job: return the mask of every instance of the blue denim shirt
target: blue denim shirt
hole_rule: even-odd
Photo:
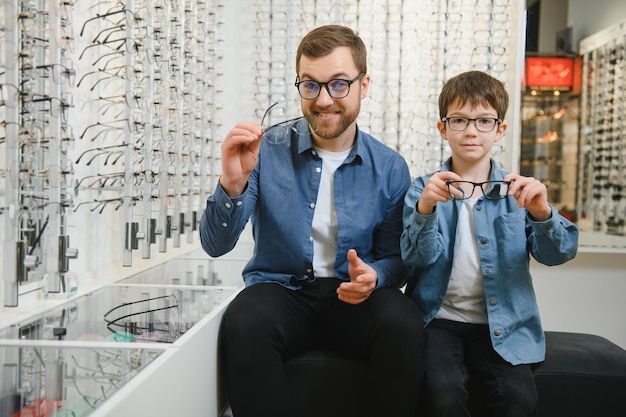
[[[258,162],[242,195],[232,199],[228,197],[219,184],[214,194],[207,199],[207,204],[200,223],[200,235],[202,247],[209,255],[217,257],[231,251],[250,217],[255,245],[253,255],[242,272],[246,286],[263,282],[277,282],[292,289],[299,288],[302,281],[313,281],[313,250],[312,223],[321,175],[322,161],[313,147],[307,123],[303,119],[294,125],[298,132],[292,131],[289,140],[282,144],[270,144],[262,140]],[[402,230],[403,199],[411,180],[407,164],[399,154],[371,136],[357,129],[356,141],[347,158],[334,174],[334,196],[338,230],[338,245],[334,271],[337,278],[349,281],[347,253],[350,248],[356,249],[358,256],[373,267],[378,275],[377,287],[400,287],[404,283],[408,269],[401,260],[399,243]]]
[[[529,269],[529,253],[541,264],[550,266],[561,264],[575,257],[578,245],[578,230],[575,225],[560,215],[553,206],[551,218],[545,221],[532,221],[525,208],[519,208],[513,196],[500,200],[488,200],[481,196],[474,207],[474,219],[481,269],[483,275],[486,306],[492,343],[495,350],[507,361],[515,365],[523,363],[536,363],[545,360],[545,341]],[[458,212],[461,201],[439,202],[431,215],[421,215],[414,209],[430,176],[416,178],[407,192],[403,217],[405,228],[401,238],[402,257],[405,262],[413,267],[408,279],[406,292],[422,310],[426,326],[434,318],[441,306],[448,287],[453,261]],[[491,160],[491,180],[502,180],[505,173]],[[450,159],[443,166],[442,171],[450,170]]]

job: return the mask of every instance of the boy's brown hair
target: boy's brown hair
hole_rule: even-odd
[[[490,75],[481,71],[469,71],[460,74],[448,80],[444,85],[439,96],[439,108],[440,120],[447,116],[447,111],[452,104],[457,103],[462,106],[468,103],[472,106],[480,105],[489,106],[496,110],[499,119],[504,120],[509,104],[509,97],[503,83]]]
[[[366,48],[361,38],[349,27],[338,25],[325,25],[312,30],[302,39],[297,50],[296,61],[296,71],[299,76],[300,59],[303,55],[309,57],[322,57],[331,53],[336,47],[345,46],[351,48],[353,59],[359,73],[367,73],[367,53]]]

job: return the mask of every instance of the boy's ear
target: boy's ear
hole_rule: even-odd
[[[445,122],[440,120],[440,121],[437,122],[437,130],[439,131],[440,135],[443,139],[447,139],[446,136],[447,133],[446,128],[446,124]]]
[[[497,137],[496,141],[499,141],[504,135],[508,127],[508,124],[504,121],[499,124],[497,132]]]

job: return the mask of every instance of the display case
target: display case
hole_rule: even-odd
[[[234,292],[236,288],[228,287],[151,286],[147,285],[120,284],[106,286],[70,301],[48,311],[32,316],[28,320],[16,323],[4,329],[0,329],[0,339],[89,341],[120,342],[143,342],[172,343],[184,334],[203,317],[208,314]]]
[[[146,270],[131,275],[123,279],[122,283],[134,284],[169,285],[224,286],[239,286],[243,284],[241,272],[249,258],[229,258],[219,259],[211,258],[202,253],[193,253],[187,256],[175,258]]]
[[[522,122],[520,156],[520,175],[537,178],[546,185],[548,190],[548,200],[566,217],[575,221],[577,168],[578,160],[578,140],[579,106],[578,96],[562,92],[530,90],[523,95],[522,104]]]
[[[141,407],[142,399],[156,396],[149,407],[182,409],[167,401],[187,397],[190,402],[199,395],[188,387],[179,392],[178,388],[166,387],[172,378],[186,378],[201,387],[211,387],[207,396],[207,415],[217,415],[222,403],[217,400],[217,334],[222,311],[239,288],[233,287],[175,285],[147,285],[126,283],[108,285],[0,329],[0,361],[2,365],[0,415],[9,417],[86,416],[97,411],[105,415],[136,415],[134,407]],[[141,372],[158,359],[162,360],[145,374]],[[131,387],[122,389],[129,382]],[[117,412],[106,411],[107,407]],[[102,405],[105,411],[98,411]]]
[[[7,345],[7,341],[0,343],[0,361],[2,368],[0,382],[0,415],[4,417],[82,417],[90,414],[157,358],[165,351],[164,346],[145,344],[117,343],[80,344],[57,342],[48,342],[40,343],[29,340]]]

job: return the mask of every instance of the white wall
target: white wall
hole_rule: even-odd
[[[580,248],[577,257],[569,263],[549,268],[532,261],[531,271],[544,327],[547,330],[588,333],[602,336],[626,349],[626,326],[624,322],[626,315],[626,304],[623,299],[626,294],[626,253],[614,253],[590,252],[589,249]]]
[[[622,0],[596,0],[592,1],[586,0],[569,0],[568,15],[568,26],[572,26],[572,41],[576,50],[579,41],[584,38],[602,30],[608,27],[626,20],[626,1]]]

